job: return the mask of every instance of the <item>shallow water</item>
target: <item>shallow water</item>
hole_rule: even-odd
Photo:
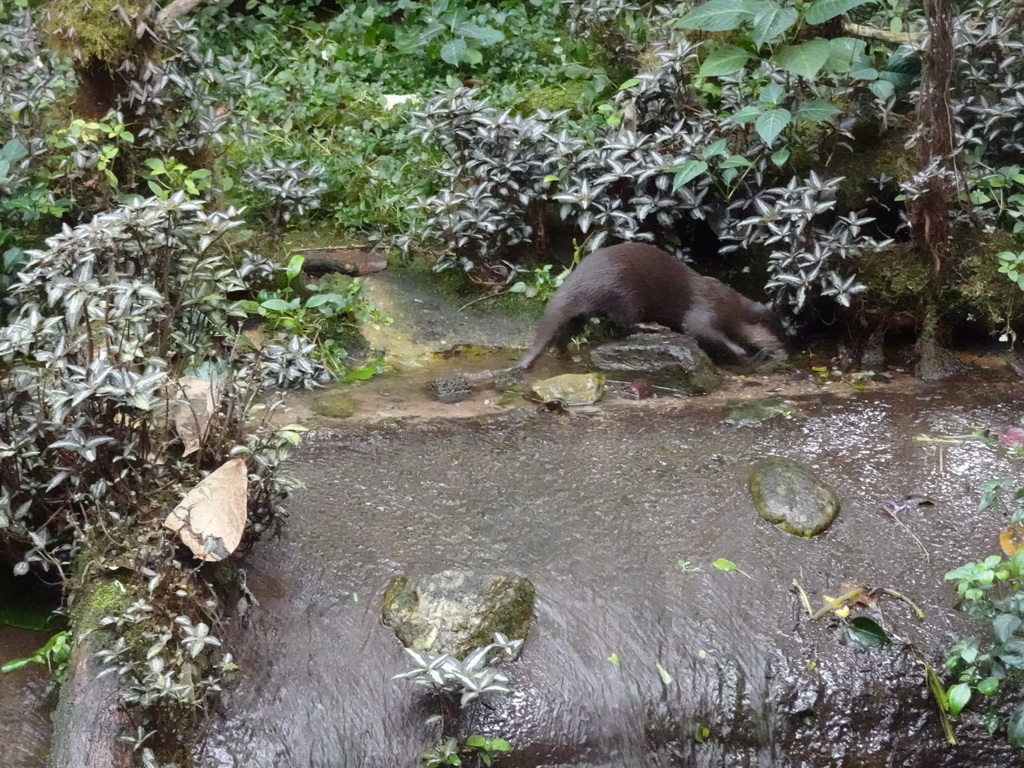
[[[537,587],[537,611],[521,661],[507,668],[516,690],[478,706],[468,728],[509,739],[517,750],[501,766],[1004,766],[1011,757],[999,745],[968,739],[959,749],[947,749],[913,652],[939,662],[953,639],[978,630],[954,609],[954,594],[941,577],[951,567],[998,551],[999,510],[976,511],[980,482],[1013,469],[1005,459],[975,442],[948,444],[915,441],[915,435],[968,434],[975,426],[1010,427],[1022,413],[1019,385],[974,382],[801,398],[804,418],[743,425],[723,424],[726,404],[705,399],[649,402],[557,414],[528,407],[488,419],[424,422],[401,420],[314,433],[291,468],[308,486],[290,503],[291,517],[281,539],[260,543],[248,557],[248,585],[262,603],[230,629],[245,677],[213,719],[195,756],[202,767],[384,767],[415,764],[418,752],[438,740],[437,727],[423,724],[434,703],[416,687],[390,678],[407,667],[400,645],[379,619],[380,599],[390,577],[455,567],[527,575]],[[756,517],[745,485],[752,465],[767,454],[806,461],[839,491],[844,507],[833,529],[811,541],[783,534]],[[836,619],[809,622],[790,584],[797,578],[815,604],[856,584],[891,588],[910,597],[927,615],[920,623],[903,603],[888,597],[861,613],[877,620],[897,642],[879,651],[853,645]],[[906,511],[900,518],[921,543],[882,512],[882,504],[910,494],[927,496],[935,505]],[[710,563],[723,556],[735,562],[744,573],[718,571]],[[702,744],[694,737],[702,726],[709,730]],[[680,558],[700,569],[686,573]],[[664,683],[657,663],[673,678]]]

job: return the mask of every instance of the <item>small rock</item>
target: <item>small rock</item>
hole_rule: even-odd
[[[771,457],[759,463],[752,472],[748,482],[755,509],[762,518],[791,534],[804,537],[814,536],[828,529],[838,514],[841,503],[835,491],[816,476],[813,471],[801,463],[781,457]]]
[[[623,389],[622,396],[627,399],[638,400],[649,398],[653,395],[653,388],[649,381],[645,379],[635,379]]]
[[[433,378],[426,385],[428,391],[433,398],[442,403],[451,404],[463,401],[471,397],[474,390],[471,382],[463,376]]]
[[[495,632],[500,632],[513,640],[526,638],[535,600],[535,587],[527,578],[453,570],[416,578],[399,576],[392,579],[385,593],[382,611],[383,622],[393,628],[398,639],[408,648],[436,653],[448,653],[460,659],[472,650],[490,643]]]
[[[708,394],[721,386],[722,380],[708,356],[700,348],[695,340],[685,335],[674,333],[646,334],[642,333],[595,347],[590,354],[591,362],[598,368],[616,378],[643,378],[659,385],[681,390],[692,395]]]
[[[606,378],[602,373],[593,374],[564,374],[537,382],[530,386],[527,395],[529,399],[542,403],[554,403],[566,406],[573,406],[590,405],[598,401],[602,397]]]
[[[799,410],[794,403],[779,396],[769,396],[769,397],[743,402],[731,409],[724,422],[731,424],[739,424],[759,422],[778,416],[790,419],[801,415]]]

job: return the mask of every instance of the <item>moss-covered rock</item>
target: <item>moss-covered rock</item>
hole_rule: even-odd
[[[462,658],[473,649],[487,645],[498,631],[513,640],[526,638],[535,600],[535,588],[529,579],[498,574],[484,574],[465,571],[448,570],[440,573],[416,578],[397,576],[390,582],[383,600],[382,617],[385,624],[392,627],[404,646],[415,650],[448,653],[457,658]]]
[[[629,379],[644,378],[656,384],[681,390],[692,395],[708,394],[721,386],[723,380],[708,357],[692,337],[676,333],[637,333],[623,339],[603,344],[591,350],[590,357],[594,365],[617,379]]]
[[[755,509],[761,517],[786,532],[800,537],[809,537],[822,533],[831,525],[838,514],[840,506],[839,498],[833,489],[823,482],[806,466],[793,460],[779,457],[770,457],[756,466],[749,479],[749,486]]]

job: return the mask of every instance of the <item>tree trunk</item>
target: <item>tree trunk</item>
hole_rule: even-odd
[[[919,169],[916,194],[907,203],[913,239],[919,252],[932,266],[931,279],[923,297],[922,324],[919,342],[921,355],[916,372],[921,378],[942,378],[957,368],[950,353],[941,346],[937,336],[940,324],[938,301],[941,269],[951,254],[950,209],[955,204],[960,177],[954,153],[958,143],[950,99],[954,68],[952,32],[956,9],[953,0],[924,0],[928,37],[922,56],[922,74],[916,111],[917,125],[915,136]]]
[[[112,641],[111,633],[97,626],[102,613],[84,607],[92,599],[97,583],[76,591],[76,607],[72,615],[73,647],[67,670],[67,678],[61,687],[59,701],[53,717],[54,725],[49,764],[52,768],[127,768],[132,765],[132,748],[117,738],[132,732],[132,726],[119,700],[117,674],[96,678],[103,666],[96,658],[96,652],[108,646]]]

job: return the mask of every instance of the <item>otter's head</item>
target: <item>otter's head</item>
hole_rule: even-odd
[[[764,303],[750,302],[745,313],[744,321],[746,326],[744,335],[752,342],[761,348],[769,351],[786,353],[786,330],[779,317],[772,307]]]

